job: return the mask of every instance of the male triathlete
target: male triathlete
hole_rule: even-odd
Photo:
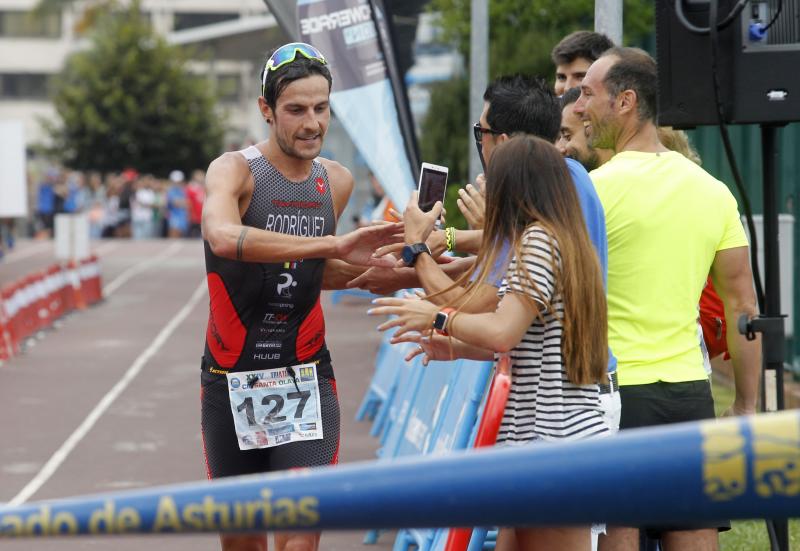
[[[259,109],[271,129],[270,139],[241,151],[226,153],[211,163],[207,175],[207,196],[202,221],[210,302],[210,310],[202,368],[202,427],[208,475],[212,478],[337,463],[339,436],[339,409],[320,299],[320,289],[342,287],[352,276],[351,265],[393,265],[394,260],[372,258],[375,247],[396,241],[394,234],[403,230],[399,224],[366,227],[341,236],[335,236],[336,221],[347,204],[354,182],[349,171],[335,162],[318,157],[330,119],[329,98],[332,79],[323,55],[309,44],[291,43],[276,50],[264,65]],[[276,534],[276,549],[316,550],[320,533],[299,532]],[[266,534],[222,536],[223,551],[267,550]],[[292,515],[292,523],[313,525],[314,515]],[[269,508],[259,512],[269,524],[268,516],[277,513]],[[228,519],[234,529],[237,519]]]

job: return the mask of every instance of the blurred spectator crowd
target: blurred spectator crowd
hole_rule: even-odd
[[[53,236],[55,214],[64,213],[87,213],[92,238],[122,238],[145,239],[172,237],[201,237],[200,226],[202,207],[205,196],[205,172],[196,169],[188,179],[182,171],[173,169],[168,178],[160,178],[131,169],[105,175],[95,172],[86,173],[50,167],[39,178],[32,180],[31,199],[32,208],[31,233],[40,239]]]

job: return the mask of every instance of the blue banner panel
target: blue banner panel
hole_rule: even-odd
[[[327,58],[333,79],[331,106],[337,117],[396,207],[402,212],[415,185],[416,179],[410,167],[401,130],[393,91],[387,73],[387,67],[380,45],[369,0],[299,0],[297,7],[300,40],[316,46]]]
[[[350,136],[359,151],[397,209],[403,211],[414,187],[415,178],[411,173],[397,119],[397,115],[389,81],[385,79],[373,84],[350,90],[331,93],[331,105],[339,120]]]
[[[625,525],[668,524],[743,518],[787,518],[800,514],[800,413],[791,412],[634,430],[616,436],[568,443],[538,443],[518,448],[477,450],[444,456],[364,463],[244,477],[0,508],[0,535],[7,537],[54,536],[86,534],[237,532],[272,530],[316,530],[489,525],[557,525],[602,522]]]

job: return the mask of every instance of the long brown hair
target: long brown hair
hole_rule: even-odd
[[[562,347],[562,356],[569,380],[575,384],[586,384],[606,381],[608,355],[607,340],[607,308],[598,256],[589,238],[577,194],[563,158],[552,144],[532,136],[518,136],[502,144],[493,152],[486,179],[486,208],[483,238],[475,267],[456,283],[461,284],[477,274],[456,306],[463,306],[475,296],[480,285],[487,282],[493,267],[498,262],[503,243],[510,244],[512,252],[520,259],[522,250],[522,235],[534,223],[546,232],[560,253],[560,259],[551,258],[551,267],[556,283],[556,293],[560,293],[564,303]],[[518,262],[522,274],[528,285],[538,293],[538,288],[522,262]],[[537,308],[541,320],[542,308],[526,295],[526,299]],[[553,311],[545,297],[538,297],[548,310]]]

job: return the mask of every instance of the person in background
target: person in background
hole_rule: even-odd
[[[589,66],[607,50],[615,45],[610,38],[603,34],[591,31],[576,31],[563,38],[553,49],[551,53],[551,58],[555,68],[555,83],[554,87],[556,95],[560,96],[567,90],[579,85],[584,77]]]
[[[622,410],[620,430],[711,418],[715,416],[713,400],[698,338],[697,305],[709,273],[725,305],[726,322],[735,326],[740,315],[751,317],[757,314],[747,239],[742,226],[735,198],[723,183],[713,178],[694,162],[662,145],[656,124],[656,62],[642,49],[612,48],[591,65],[581,84],[581,95],[573,107],[589,129],[589,145],[614,151],[614,157],[590,174],[606,212],[609,257],[608,284],[609,340],[617,358]],[[727,340],[734,368],[736,396],[727,416],[755,413],[761,362],[759,340],[748,341],[745,336],[728,331]],[[730,527],[725,520],[711,523],[643,527],[651,537],[660,537],[664,551],[714,550],[718,545],[718,530]],[[614,526],[600,542],[600,550],[627,551],[639,548],[639,529]]]
[[[132,204],[133,235],[134,239],[148,239],[154,237],[154,210],[156,198],[152,185],[154,179],[150,174],[137,179],[134,198]]]
[[[47,238],[52,237],[54,226],[54,218],[56,211],[56,195],[55,188],[58,182],[59,172],[57,168],[52,167],[47,169],[43,178],[39,183],[37,189],[37,198],[36,209],[37,221],[35,234],[37,238]]]
[[[188,231],[189,223],[188,204],[185,186],[185,177],[183,172],[179,170],[173,170],[169,176],[170,183],[166,193],[166,205],[168,228],[168,237],[173,238],[186,236]]]
[[[391,213],[394,211],[394,205],[385,192],[375,175],[370,170],[368,177],[370,184],[370,199],[366,201],[356,222],[358,227],[364,227],[369,225],[376,221],[383,221],[396,222],[400,220]]]
[[[203,205],[205,198],[205,172],[201,170],[193,170],[191,178],[186,187],[186,192],[188,212],[188,237],[201,237],[201,226]]]

